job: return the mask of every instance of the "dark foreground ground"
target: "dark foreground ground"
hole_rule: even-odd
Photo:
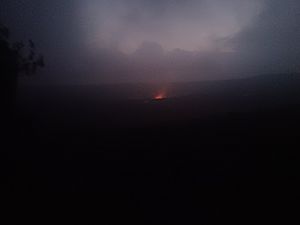
[[[63,215],[67,222],[87,224],[225,224],[256,224],[262,222],[266,224],[280,220],[287,225],[298,214],[299,147],[300,107],[297,89],[259,89],[244,88],[234,91],[234,87],[229,85],[228,89],[216,88],[211,92],[188,94],[159,101],[152,101],[148,99],[123,99],[78,94],[78,89],[67,92],[55,91],[55,95],[40,89],[32,89],[23,91],[17,107],[17,112],[6,133],[4,143],[9,145],[1,150],[1,189],[5,199],[3,203],[6,209],[3,213],[12,212],[11,219],[36,220],[40,214],[43,218],[40,223],[62,220],[56,219],[58,214]]]

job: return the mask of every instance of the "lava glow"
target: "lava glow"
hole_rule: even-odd
[[[155,95],[153,99],[159,101],[159,100],[163,100],[167,98],[166,93],[165,91],[160,91],[162,92],[159,92]]]

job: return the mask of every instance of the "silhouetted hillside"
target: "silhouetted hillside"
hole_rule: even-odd
[[[151,98],[157,86],[144,85],[88,86],[24,86],[19,90],[17,118],[12,126],[13,136],[5,138],[11,147],[5,153],[1,166],[12,169],[6,172],[6,178],[2,178],[1,188],[7,192],[68,192],[89,195],[96,207],[89,205],[84,210],[98,210],[104,213],[100,219],[93,216],[87,220],[106,221],[119,224],[124,220],[140,225],[142,220],[147,224],[153,224],[149,221],[167,221],[171,224],[181,224],[199,221],[209,224],[221,223],[226,218],[233,217],[250,225],[261,213],[271,215],[278,210],[279,204],[274,200],[274,196],[281,198],[286,195],[292,199],[298,191],[299,149],[300,106],[298,83],[298,77],[281,75],[275,79],[282,81],[272,83],[273,75],[238,80],[174,84],[169,85],[170,96],[162,101],[156,101]],[[264,205],[257,204],[263,198],[271,199]],[[253,217],[253,206],[256,213]]]

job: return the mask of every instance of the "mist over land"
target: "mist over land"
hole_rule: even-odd
[[[52,202],[70,222],[89,224],[254,224],[265,218],[268,223],[282,219],[282,224],[289,224],[289,220],[298,219],[298,211],[294,204],[299,195],[300,147],[299,141],[300,113],[300,0],[87,0],[58,1],[50,0],[0,0],[0,129],[1,133],[0,166],[0,190],[4,195],[1,203],[10,222],[19,220],[36,219],[38,214],[45,215],[44,220],[62,221],[50,210],[46,210]],[[39,202],[32,207],[27,202],[35,202],[32,194],[38,196]],[[63,198],[70,194],[72,199],[65,204],[61,203]],[[50,196],[51,200],[45,201],[41,195]],[[24,203],[19,196],[30,198]],[[25,45],[15,43],[22,40]]]
[[[96,0],[64,2],[42,1],[11,1],[3,0],[0,16],[1,20],[11,28],[14,39],[34,39],[42,52],[47,52],[47,67],[43,71],[43,75],[36,77],[37,83],[91,83],[152,82],[194,81],[238,78],[268,73],[280,73],[299,72],[299,48],[298,41],[300,33],[298,24],[299,18],[299,2],[294,0],[281,1],[263,0],[244,1],[230,0],[175,1],[167,0],[150,2],[143,0],[114,1]]]

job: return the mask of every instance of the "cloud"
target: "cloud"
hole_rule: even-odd
[[[88,0],[80,3],[80,10],[79,25],[86,50],[81,74],[86,74],[83,79],[92,82],[167,81],[178,81],[224,79],[249,76],[264,73],[294,72],[299,70],[300,45],[297,43],[300,38],[299,24],[300,18],[300,2],[296,0],[288,0],[284,1],[274,0],[190,0],[183,1],[169,0],[152,1],[140,0],[126,0],[104,1]]]
[[[243,70],[250,70],[250,67],[258,72],[274,73],[283,72],[292,72],[299,71],[300,65],[299,59],[300,55],[300,47],[299,43],[300,37],[300,28],[299,24],[300,18],[300,2],[296,0],[278,1],[270,0],[266,2],[267,6],[263,12],[252,25],[243,30],[228,41],[227,44],[237,52],[237,58],[241,59],[237,62]]]
[[[117,47],[124,52],[133,52],[145,41],[158,43],[166,50],[170,50],[178,48],[191,51],[207,51],[215,48],[216,40],[231,37],[253,22],[263,9],[264,0],[195,0],[180,1],[176,0],[147,1],[143,0],[126,0],[104,1],[88,0],[83,3],[81,18],[85,23],[83,27],[87,42],[93,49],[96,46],[102,47],[107,46],[113,46]]]
[[[48,67],[44,70],[50,79],[60,82],[86,82],[90,83],[107,82],[154,81],[178,81],[237,78],[264,73],[300,72],[300,25],[300,0],[153,0],[76,0],[72,1],[4,0],[0,15],[12,30],[17,40],[24,40],[28,37],[34,40],[46,57]]]

